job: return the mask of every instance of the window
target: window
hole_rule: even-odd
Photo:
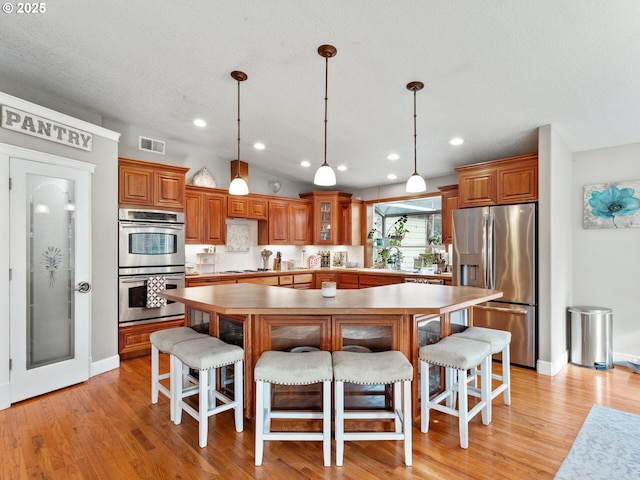
[[[441,197],[435,196],[419,199],[382,203],[374,205],[372,222],[376,231],[372,239],[382,237],[383,240],[373,245],[373,264],[390,263],[395,265],[398,259],[401,263],[398,268],[411,269],[420,265],[420,255],[432,252],[431,244],[441,244],[442,231]],[[407,218],[403,225],[407,231],[400,241],[392,237],[395,229],[394,224],[403,218]]]

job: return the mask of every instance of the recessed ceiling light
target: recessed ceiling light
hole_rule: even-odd
[[[341,171],[345,171],[347,170],[347,166],[343,165],[339,165],[338,167],[337,165],[337,170]]]
[[[448,142],[452,145],[456,145],[454,146],[460,145],[464,143],[464,141],[463,139],[459,137],[454,137],[456,138],[453,138]]]
[[[300,162],[300,165],[303,167],[310,167],[311,163],[309,161],[305,160],[304,160]]]
[[[193,120],[193,124],[198,127],[204,127],[207,125],[206,121],[198,118]]]
[[[263,150],[265,149],[265,145],[262,143],[258,142],[253,145],[255,149],[259,150]]]
[[[386,158],[389,160],[397,160],[401,157],[397,154],[393,153],[391,154],[389,154]]]
[[[392,173],[391,173],[387,175],[387,179],[392,180],[393,180],[397,179],[397,175]]]

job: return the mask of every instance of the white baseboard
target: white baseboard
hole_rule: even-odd
[[[640,363],[640,355],[636,355],[620,353],[613,352],[613,359],[614,363],[621,362],[627,362]]]
[[[11,383],[6,383],[1,385],[0,386],[0,410],[6,409],[10,407],[11,403]]]
[[[119,355],[115,355],[96,362],[90,362],[90,377],[92,377],[106,372],[115,369],[119,368],[120,363],[120,359]]]
[[[558,359],[553,362],[548,362],[540,360],[537,361],[536,369],[537,373],[550,376],[554,376],[564,368],[568,363],[568,350],[565,350],[562,355]]]

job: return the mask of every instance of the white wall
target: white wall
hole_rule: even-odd
[[[638,280],[640,269],[640,228],[582,229],[583,189],[585,185],[614,182],[640,180],[640,143],[573,153],[573,181],[571,185],[571,227],[573,231],[573,301],[575,305],[592,305],[613,308],[613,342],[614,360],[628,360],[640,358],[640,310]],[[640,191],[634,195],[640,198]]]
[[[378,186],[364,189],[356,190],[352,192],[354,197],[365,201],[407,196],[406,189],[406,178],[404,182]],[[453,185],[458,183],[458,178],[456,173],[439,177],[425,178],[427,189],[425,193],[439,193],[438,187],[448,185]]]

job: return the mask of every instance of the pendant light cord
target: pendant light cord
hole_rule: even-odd
[[[416,107],[416,91],[415,89],[413,90],[414,96],[414,116],[413,114],[414,120],[414,175],[418,174],[417,173],[417,126],[416,128],[417,123],[416,118],[417,120]]]
[[[238,135],[237,142],[237,176],[240,177],[240,81],[238,78],[237,85],[238,89],[237,100],[237,109],[238,113],[237,124],[237,132],[238,130],[237,137]]]
[[[323,166],[327,165],[327,127],[328,119],[327,121],[328,103],[328,69],[329,57],[325,57],[326,62],[325,75],[325,99],[324,97],[325,102],[324,123],[324,161]]]

